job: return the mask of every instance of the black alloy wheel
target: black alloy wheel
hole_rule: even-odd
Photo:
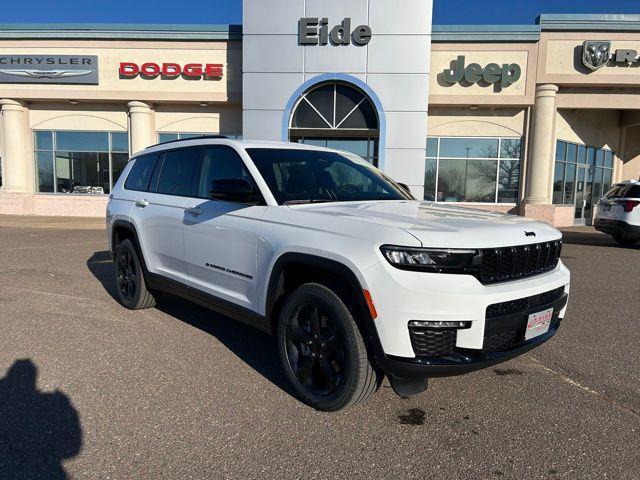
[[[287,358],[292,370],[299,381],[311,394],[318,396],[324,396],[332,394],[338,390],[344,381],[346,364],[348,354],[344,338],[330,312],[320,304],[309,302],[304,302],[297,307],[288,319],[286,327],[286,342]]]
[[[120,294],[123,298],[130,299],[134,298],[138,285],[138,273],[130,251],[126,249],[122,249],[119,253],[117,261],[117,281]]]
[[[350,309],[340,296],[329,287],[316,283],[305,283],[289,293],[280,312],[276,332],[279,357],[286,376],[299,399],[316,409],[324,411],[337,411],[365,401],[379,388],[383,378],[382,374],[369,357],[363,337]]]

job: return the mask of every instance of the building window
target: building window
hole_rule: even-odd
[[[53,131],[39,130],[34,132],[34,144],[36,169],[36,191],[42,193],[106,194],[110,192],[128,162],[128,132]]]
[[[591,183],[591,197],[596,201],[604,195],[612,184],[614,151],[586,146],[558,140],[556,146],[556,152],[553,189],[553,203],[574,205],[575,199],[577,170],[586,168],[589,172],[588,179]]]
[[[429,201],[446,202],[504,203],[517,203],[520,178],[520,164],[522,143],[521,138],[428,137],[424,187],[425,187],[424,199]]]
[[[158,134],[158,142],[161,143],[178,140],[199,137],[206,135],[218,135],[215,133],[207,133],[185,132],[163,132]],[[220,134],[232,139],[242,140],[242,135],[238,134]]]
[[[291,142],[308,144],[348,151],[357,155],[377,166],[380,134],[378,116],[375,105],[365,92],[350,84],[339,82],[317,84],[298,98],[290,119],[289,138]]]

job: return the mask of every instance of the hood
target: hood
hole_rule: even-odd
[[[288,207],[300,210],[316,218],[308,217],[309,221],[319,224],[325,223],[318,217],[327,216],[333,218],[340,217],[351,221],[402,229],[416,238],[426,247],[469,248],[481,248],[523,245],[555,240],[561,237],[560,232],[549,224],[517,216],[445,204],[414,201],[368,201],[302,205]]]

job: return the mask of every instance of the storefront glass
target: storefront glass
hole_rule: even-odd
[[[474,138],[452,137],[428,137],[427,142],[427,155],[425,173],[425,200],[443,202],[510,203],[517,203],[519,190],[521,147],[522,143],[520,138]]]
[[[40,193],[108,194],[122,172],[128,160],[128,134],[124,132],[47,131],[46,131],[34,131],[34,138],[36,169],[36,191]]]
[[[580,197],[584,197],[583,191],[587,190],[591,194],[583,200],[589,205],[598,201],[610,187],[612,180],[614,155],[612,151],[583,145],[579,145],[564,141],[558,139],[556,149],[556,157],[553,190],[553,204],[574,204],[576,200],[576,190],[579,190]],[[580,170],[584,168],[588,171],[584,175]],[[580,185],[584,180],[590,185]],[[577,174],[580,174],[580,180],[576,182]]]

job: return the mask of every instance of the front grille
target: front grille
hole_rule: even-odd
[[[415,355],[420,356],[445,356],[453,354],[455,347],[457,334],[457,330],[443,330],[429,329],[413,327],[409,327],[410,339]]]
[[[561,298],[564,293],[564,287],[560,287],[553,290],[540,294],[524,298],[489,305],[486,310],[486,318],[493,318],[503,316],[533,308],[551,303]]]
[[[562,247],[562,240],[522,246],[481,249],[481,263],[479,273],[479,280],[485,284],[505,281],[527,277],[552,270],[557,266]]]

